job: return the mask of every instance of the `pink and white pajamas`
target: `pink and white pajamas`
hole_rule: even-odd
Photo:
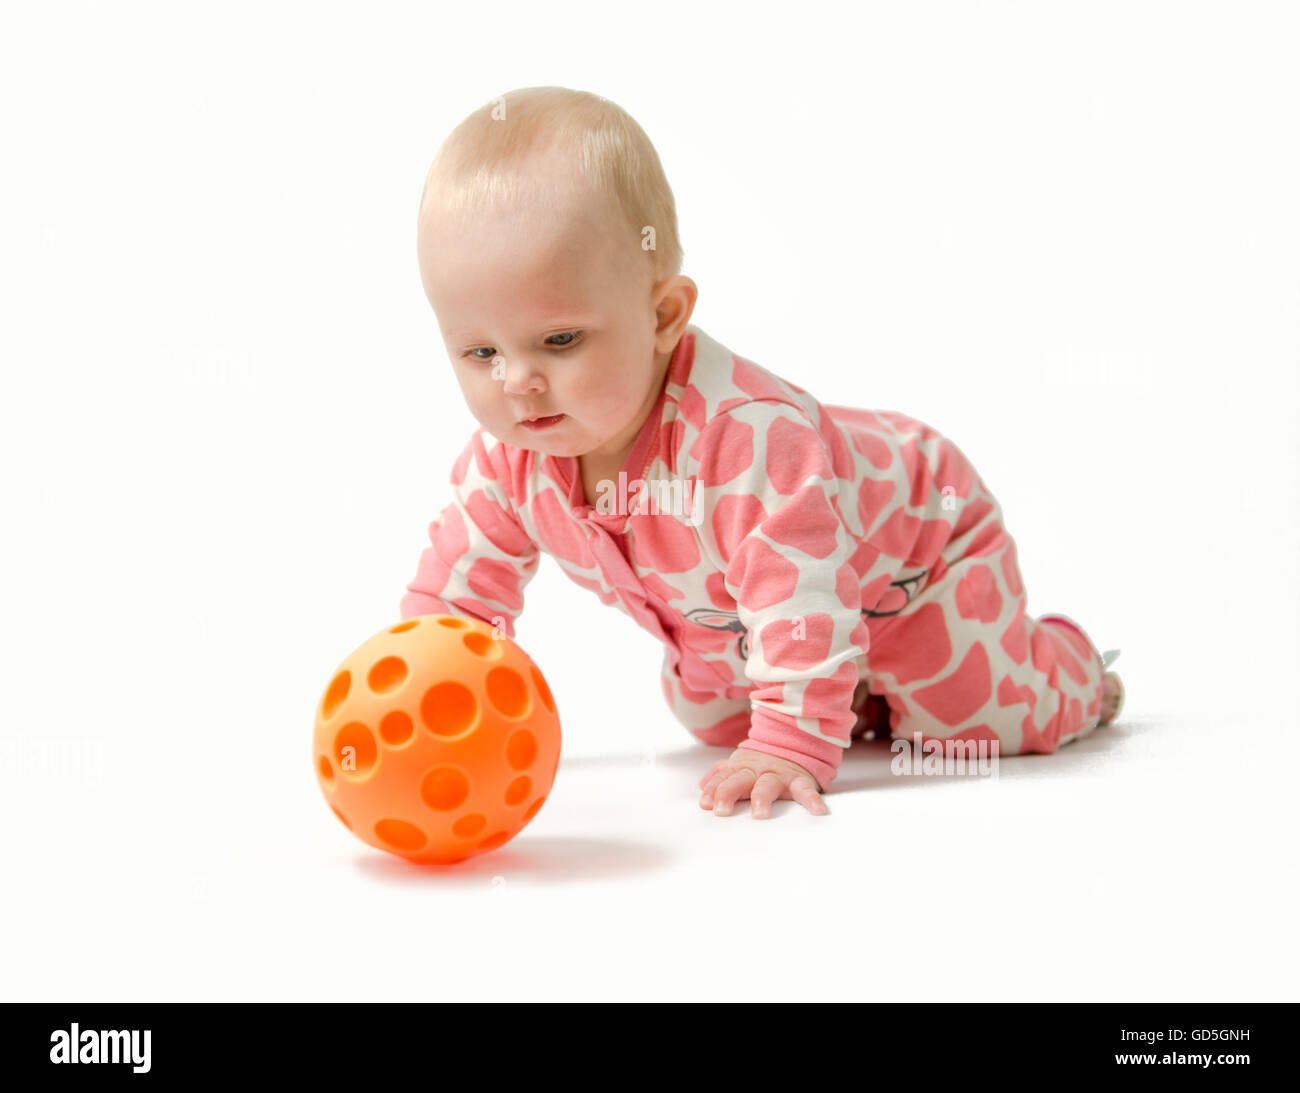
[[[752,749],[795,761],[828,789],[845,749],[887,702],[889,730],[895,737],[999,741],[1000,755],[1050,751],[1095,729],[1100,713],[1102,658],[1085,632],[1065,615],[1029,617],[1015,550],[997,502],[958,447],[929,427],[902,414],[821,404],[803,389],[727,349],[690,324],[672,354],[663,389],[624,467],[627,502],[597,509],[586,502],[576,457],[552,457],[509,445],[478,428],[451,468],[452,499],[428,527],[429,540],[400,606],[402,619],[434,612],[478,617],[511,635],[541,551],[553,556],[569,578],[631,617],[663,642],[662,690],[676,718],[704,743]]]

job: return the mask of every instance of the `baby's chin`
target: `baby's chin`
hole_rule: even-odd
[[[584,442],[582,439],[558,435],[564,427],[570,423],[564,422],[550,430],[557,435],[551,436],[546,435],[546,431],[534,432],[521,425],[507,426],[503,430],[489,425],[484,426],[498,441],[521,450],[533,451],[543,454],[558,457],[577,457],[595,446],[590,442]]]

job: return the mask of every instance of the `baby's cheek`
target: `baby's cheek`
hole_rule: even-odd
[[[625,387],[602,384],[601,386],[575,392],[574,403],[578,408],[578,413],[598,432],[617,432],[627,427],[638,411],[640,404],[638,400],[631,398],[629,390]]]

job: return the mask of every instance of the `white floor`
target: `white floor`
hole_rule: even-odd
[[[859,742],[848,755],[824,818],[782,801],[770,820],[754,822],[745,803],[727,819],[699,809],[694,781],[720,751],[689,746],[654,754],[610,751],[564,755],[552,796],[532,824],[508,845],[455,867],[417,867],[363,845],[337,823],[320,798],[305,755],[256,754],[215,778],[216,754],[162,779],[160,765],[111,756],[103,784],[88,787],[72,777],[8,779],[6,1000],[426,999],[895,1000],[948,999],[1228,1000],[1296,998],[1294,815],[1289,763],[1230,745],[1265,728],[1230,716],[1177,720],[1137,713],[1055,755],[1003,759],[996,778],[895,776],[884,741]],[[1241,779],[1255,788],[1249,811],[1223,789]],[[33,794],[29,811],[16,807],[17,786]],[[247,743],[232,725],[231,748]]]

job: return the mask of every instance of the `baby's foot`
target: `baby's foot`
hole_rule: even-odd
[[[1107,672],[1103,674],[1101,705],[1101,715],[1098,723],[1098,727],[1107,725],[1117,718],[1122,708],[1124,700],[1124,690],[1122,682],[1117,673]]]

